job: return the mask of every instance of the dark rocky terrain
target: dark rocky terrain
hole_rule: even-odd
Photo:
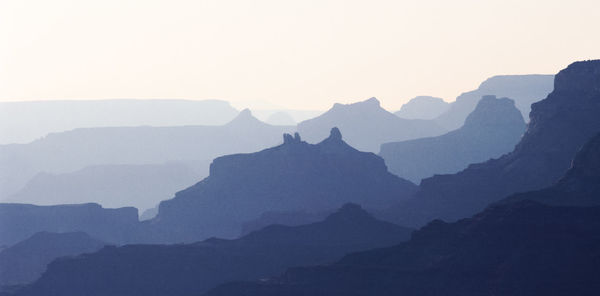
[[[341,133],[337,128],[333,128],[328,138],[317,144],[310,144],[301,140],[299,135],[284,134],[284,144],[255,153],[230,155],[215,159],[211,165],[209,176],[195,185],[177,193],[173,199],[161,202],[157,218],[143,222],[150,236],[141,240],[152,242],[191,242],[213,236],[229,238],[237,236],[241,231],[243,223],[258,218],[263,212],[278,211],[301,211],[316,212],[334,209],[348,202],[354,202],[370,209],[382,209],[400,201],[408,199],[418,189],[415,185],[388,172],[383,160],[375,154],[356,150],[343,141]]]
[[[256,280],[282,272],[289,266],[309,264],[318,264],[334,262],[349,252],[366,249],[394,245],[409,238],[411,230],[385,222],[377,220],[355,204],[347,204],[324,220],[313,224],[291,227],[279,225],[273,225],[234,240],[212,239],[191,244],[163,245],[128,245],[121,247],[107,247],[95,253],[57,260],[50,264],[47,271],[38,281],[22,290],[16,295],[73,296],[85,295],[89,296],[102,295],[173,295],[198,295],[219,284],[232,280]]]
[[[92,238],[85,233],[81,232],[55,233],[45,232],[40,232],[12,246],[0,251],[0,286],[25,284],[30,283],[37,279],[46,269],[47,264],[59,257],[78,255],[84,253],[95,252],[103,247],[105,243]]]
[[[476,108],[467,118],[464,125],[459,129],[440,136],[383,144],[379,155],[383,157],[390,171],[395,174],[418,184],[423,178],[430,177],[436,174],[446,174],[455,173],[464,169],[470,164],[485,161],[492,158],[497,158],[513,150],[515,146],[520,140],[525,130],[526,126],[519,110],[515,108],[514,101],[506,98],[497,99],[493,96],[484,96],[478,103]]]

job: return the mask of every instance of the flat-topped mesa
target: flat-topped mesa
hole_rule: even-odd
[[[521,113],[515,106],[514,100],[507,98],[498,98],[494,95],[484,95],[478,103],[474,111],[466,118],[464,126],[477,129],[481,129],[482,127],[491,125],[496,126],[508,125],[511,126],[517,125],[519,128],[525,124],[524,120]]]

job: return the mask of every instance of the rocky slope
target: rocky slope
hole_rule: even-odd
[[[55,259],[61,257],[78,255],[83,253],[94,252],[106,245],[102,242],[94,239],[85,233],[81,232],[59,233],[40,232],[35,234],[29,238],[1,251],[0,252],[0,286],[10,285],[25,284],[30,283],[37,279],[46,269],[46,265]]]
[[[300,264],[318,264],[334,262],[348,252],[392,245],[408,239],[411,230],[375,219],[358,206],[353,204],[348,204],[318,223],[292,227],[273,225],[235,240],[212,239],[192,244],[164,245],[129,245],[121,247],[107,247],[96,253],[55,261],[49,265],[48,271],[37,281],[16,295],[68,296],[73,295],[143,295],[147,296],[160,295],[198,295],[221,283],[232,280],[255,280],[282,272],[288,267]]]
[[[413,199],[398,206],[388,212],[386,218],[402,225],[422,225],[436,218],[451,221],[469,216],[481,210],[491,203],[514,193],[542,189],[556,182],[568,170],[577,151],[590,139],[600,131],[600,60],[573,63],[556,75],[554,91],[545,99],[532,105],[531,118],[528,128],[522,139],[512,152],[497,159],[471,165],[466,169],[456,174],[436,176],[422,180],[419,191]]]
[[[145,222],[151,235],[147,241],[189,242],[213,236],[234,237],[240,233],[243,223],[258,218],[262,213],[272,211],[299,211],[318,212],[334,209],[348,202],[354,202],[368,208],[381,209],[399,201],[408,199],[416,190],[416,185],[389,173],[382,159],[373,153],[361,152],[345,143],[338,128],[333,128],[328,138],[317,144],[310,144],[301,140],[298,134],[294,136],[284,134],[284,144],[255,153],[231,155],[215,159],[211,165],[209,177],[191,187],[177,193],[174,198],[160,203],[158,217]]]
[[[395,174],[418,184],[423,178],[430,177],[436,174],[444,174],[455,173],[464,169],[470,164],[480,162],[499,157],[513,150],[515,145],[519,142],[526,126],[519,110],[515,108],[514,101],[506,98],[498,99],[494,96],[484,96],[478,103],[476,108],[467,118],[464,125],[459,129],[440,136],[399,142],[386,143],[382,145],[379,155],[383,157],[390,171]]]

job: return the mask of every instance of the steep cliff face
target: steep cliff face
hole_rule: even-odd
[[[469,216],[481,210],[489,204],[514,193],[541,189],[554,183],[567,171],[576,152],[590,139],[600,131],[600,60],[573,63],[556,75],[554,91],[545,99],[532,105],[531,118],[528,128],[522,139],[512,152],[498,159],[471,165],[466,169],[456,174],[435,176],[423,180],[415,198],[386,213],[388,218],[402,225],[422,225],[434,219],[438,218],[450,221]]]
[[[316,143],[327,137],[327,133],[331,128],[336,127],[342,131],[347,143],[361,151],[378,152],[381,144],[386,142],[399,141],[443,134],[447,131],[431,120],[409,119],[400,118],[382,108],[379,101],[374,97],[364,101],[346,105],[337,103],[329,110],[320,116],[299,123],[297,129],[302,134],[304,139],[311,143]]]
[[[516,202],[522,200],[531,200],[550,205],[563,206],[600,206],[600,133],[582,147],[573,161],[572,167],[567,171],[566,175],[562,178],[554,185],[548,188],[536,191],[515,194],[501,201],[501,203],[505,203]]]
[[[215,159],[211,165],[209,177],[189,188],[177,193],[174,199],[161,202],[158,216],[146,223],[154,237],[149,240],[176,242],[194,241],[211,236],[233,237],[239,234],[243,223],[256,218],[267,211],[292,211],[305,210],[311,212],[317,212],[336,208],[347,202],[354,202],[369,208],[380,209],[410,197],[417,190],[415,185],[388,172],[383,159],[372,153],[361,152],[344,143],[340,130],[333,128],[328,138],[318,144],[309,144],[301,140],[298,134],[294,136],[286,134],[282,145],[251,154],[241,154],[225,156]]]
[[[82,231],[104,242],[117,244],[131,241],[138,228],[138,213],[136,208],[106,209],[97,204],[58,205],[54,206],[40,206],[25,204],[0,204],[0,245],[11,245],[30,237],[34,234],[42,231],[59,233],[68,232]]]
[[[476,163],[501,156],[513,150],[515,146],[520,140],[526,127],[525,123],[519,111],[514,105],[514,101],[506,98],[497,99],[493,96],[484,96],[480,101],[475,109],[467,118],[464,125],[459,129],[440,136],[399,142],[388,143],[382,144],[380,154],[384,159],[391,172],[405,179],[418,183],[424,178],[433,176],[435,174],[446,174],[455,173],[464,169],[471,163]]]
[[[121,247],[107,247],[95,253],[66,259],[59,259],[50,264],[46,273],[37,281],[16,295],[22,296],[79,296],[130,295],[161,296],[198,295],[219,284],[233,280],[256,280],[282,272],[288,267],[307,264],[322,264],[336,261],[349,252],[391,246],[407,240],[412,230],[375,219],[356,204],[347,204],[322,221],[306,225],[291,227],[279,225],[272,225],[236,240],[227,240],[214,238],[191,244],[157,245],[128,245]]]

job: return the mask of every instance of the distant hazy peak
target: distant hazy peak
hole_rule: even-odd
[[[396,116],[407,119],[433,119],[449,109],[450,105],[449,103],[438,97],[426,96],[417,96],[408,101],[407,103],[403,104],[399,111],[393,112]]]
[[[494,95],[484,95],[478,103],[474,111],[466,117],[464,126],[469,127],[469,126],[479,128],[483,125],[491,124],[494,125],[510,123],[509,124],[515,123],[522,124],[525,122],[522,115],[516,107],[514,100],[505,97],[503,98],[498,98]]]
[[[377,98],[373,97],[363,101],[347,104],[336,103],[334,104],[332,109],[337,109],[347,107],[363,107],[380,108],[380,102]]]
[[[229,126],[242,125],[255,124],[259,123],[260,124],[266,124],[254,117],[250,109],[246,108],[241,111],[235,118],[225,125]]]

